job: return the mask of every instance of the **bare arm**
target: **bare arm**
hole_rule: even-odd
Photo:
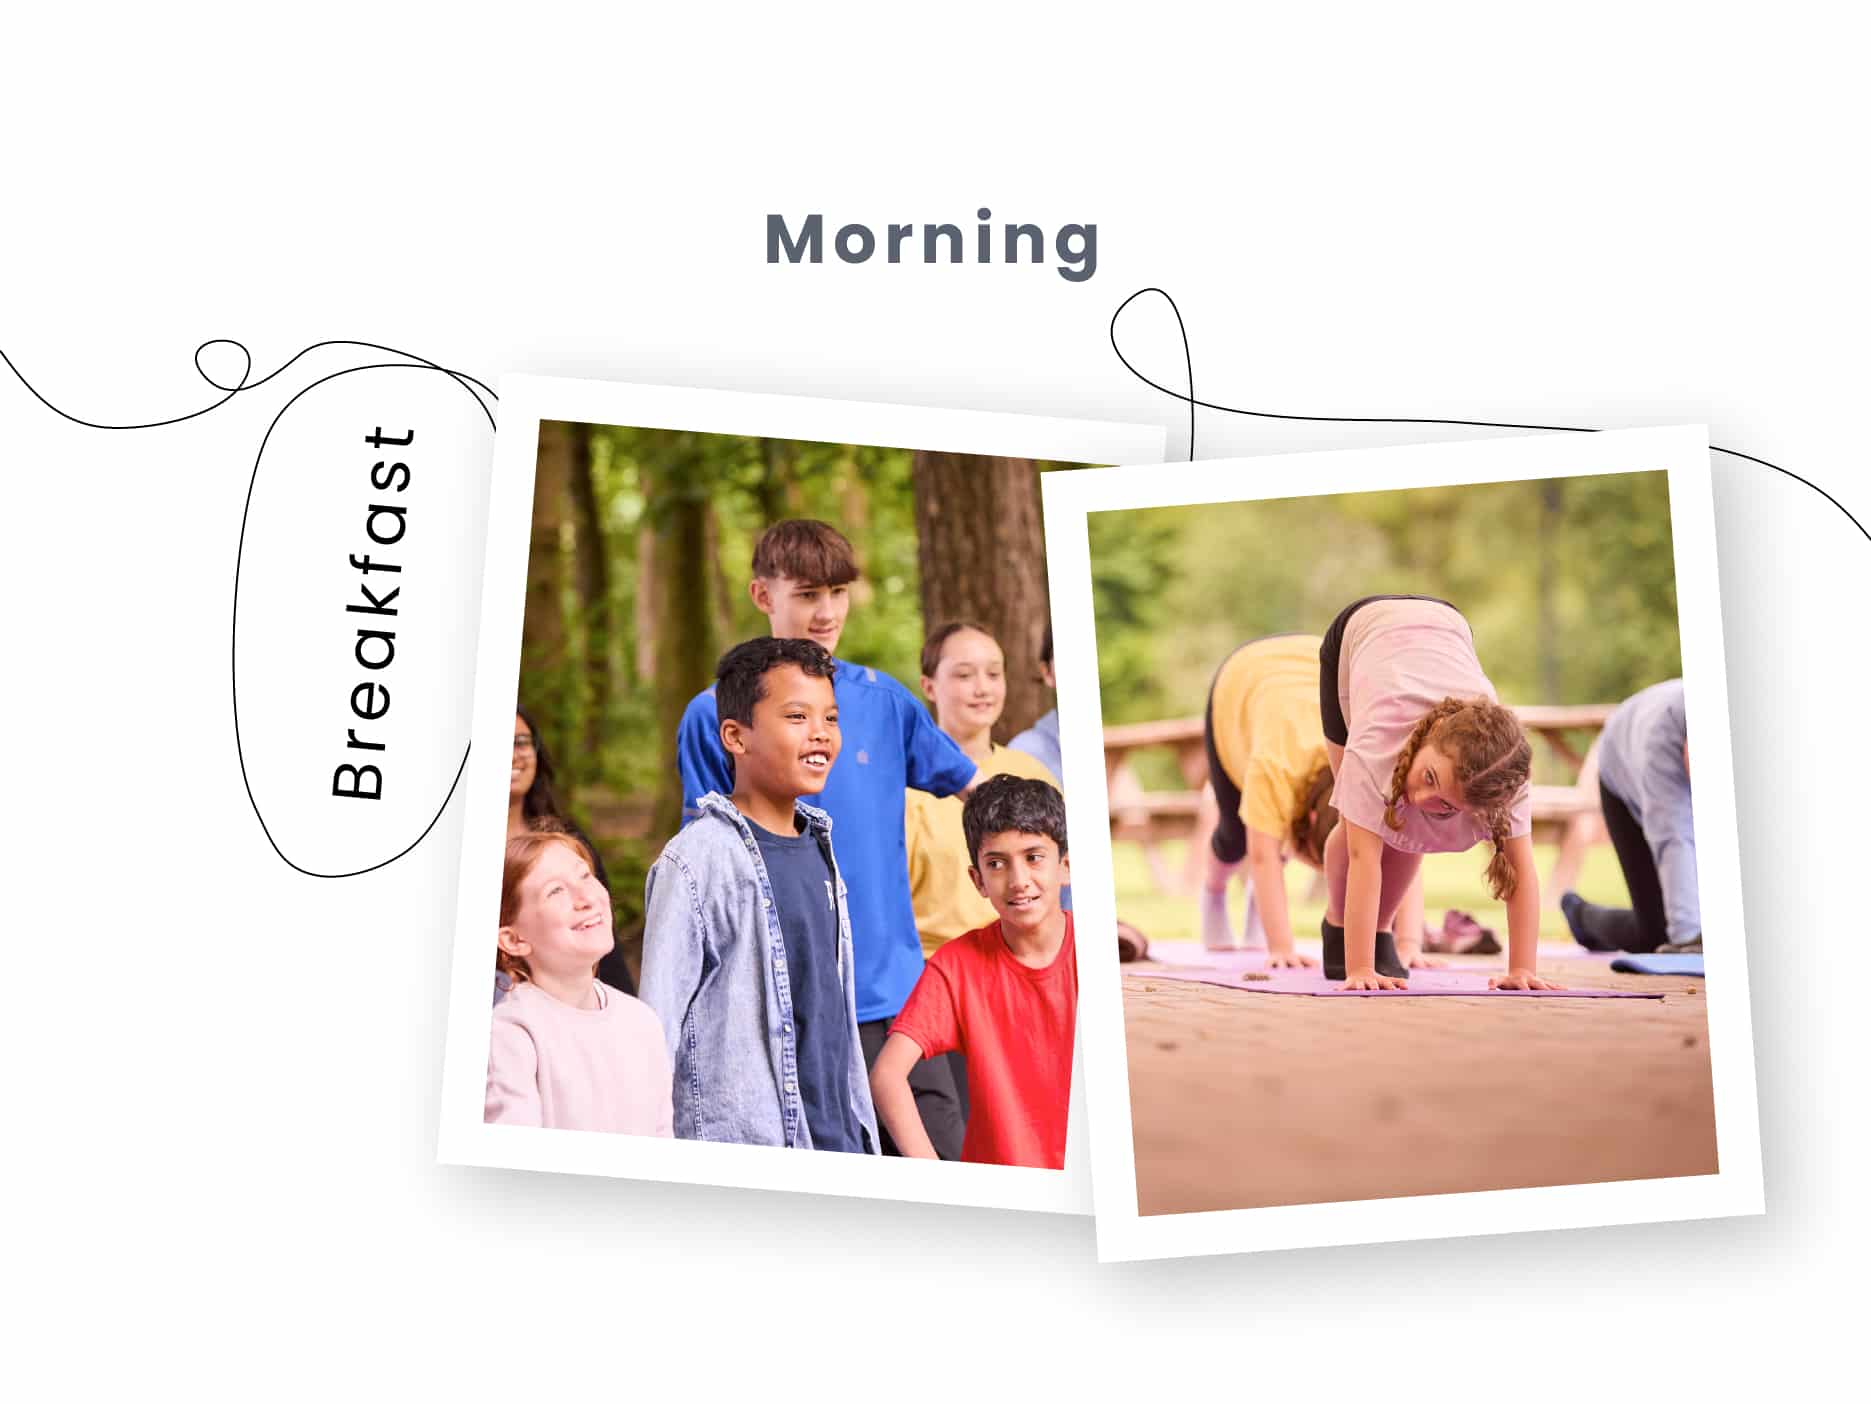
[[[1312,959],[1295,953],[1279,838],[1251,828],[1248,832],[1248,876],[1254,895],[1256,908],[1267,936],[1269,965],[1273,967],[1312,965]]]
[[[920,1117],[908,1079],[909,1072],[921,1058],[922,1051],[915,1041],[902,1034],[891,1033],[870,1072],[870,1082],[874,1104],[880,1120],[903,1157],[935,1160],[939,1158]]]
[[[1346,989],[1407,988],[1407,982],[1378,974],[1375,968],[1376,930],[1381,895],[1383,841],[1379,835],[1348,820],[1340,820],[1347,833],[1349,859],[1344,914]]]
[[[1507,989],[1559,989],[1564,987],[1537,976],[1540,909],[1539,881],[1531,836],[1524,835],[1507,840],[1506,852],[1516,874],[1516,890],[1506,901],[1509,929],[1508,974],[1491,979],[1489,987]]]

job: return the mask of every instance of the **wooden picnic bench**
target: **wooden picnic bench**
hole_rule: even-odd
[[[1203,848],[1215,822],[1215,805],[1209,786],[1203,720],[1195,717],[1105,727],[1104,743],[1109,811],[1113,838],[1140,842],[1159,885],[1167,891],[1188,890],[1195,879]],[[1553,705],[1533,704],[1513,707],[1526,731],[1538,738],[1572,775],[1572,783],[1532,785],[1533,830],[1536,842],[1560,842],[1576,823],[1595,819],[1600,809],[1591,748],[1616,704]],[[1133,761],[1139,752],[1158,748],[1171,751],[1185,788],[1177,791],[1145,791],[1136,776]],[[1193,840],[1181,878],[1172,878],[1156,846],[1168,840]],[[1602,838],[1601,826],[1587,837]]]

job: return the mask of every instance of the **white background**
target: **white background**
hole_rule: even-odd
[[[614,9],[555,17],[545,5],[413,15],[332,3],[289,15],[36,8],[11,20],[0,68],[0,345],[54,402],[93,419],[153,418],[205,400],[188,355],[204,337],[240,337],[265,369],[321,336],[381,340],[486,376],[522,371],[1181,424],[1175,407],[1122,374],[1103,339],[1111,308],[1138,285],[1169,286],[1189,318],[1199,392],[1295,412],[1709,424],[1713,438],[1801,470],[1871,517],[1859,420],[1866,400],[1862,39],[1825,7],[1598,6],[1199,11],[921,7],[894,21],[871,7],[809,25],[792,6],[674,31]],[[1070,1219],[438,1167],[433,1156],[458,808],[410,858],[369,877],[321,884],[278,863],[241,794],[226,681],[229,585],[251,447],[276,405],[234,403],[193,427],[117,435],[74,429],[0,384],[11,753],[7,1180],[8,1376],[47,1389],[360,1390],[713,1393],[725,1384],[952,1393],[1182,1387],[1181,1374],[1238,1391],[1602,1390],[1789,1388],[1855,1362],[1864,1230],[1862,940],[1866,542],[1815,495],[1755,467],[1717,460],[1716,496],[1769,1215],[1763,1218],[1093,1268],[1091,1224]],[[1099,223],[1099,272],[1081,285],[1029,267],[766,267],[763,215],[823,210],[831,221],[966,221],[982,202],[1000,219]],[[1435,434],[1208,417],[1205,455],[1396,441]],[[1129,353],[1171,379],[1179,368],[1161,313],[1139,318]]]

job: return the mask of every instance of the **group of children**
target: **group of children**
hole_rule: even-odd
[[[1287,907],[1282,865],[1294,856],[1326,875],[1327,908],[1322,927],[1324,975],[1354,989],[1404,988],[1411,967],[1439,963],[1423,951],[1422,855],[1490,845],[1487,883],[1508,912],[1508,970],[1489,984],[1506,989],[1560,988],[1538,973],[1539,882],[1531,836],[1531,746],[1514,712],[1502,705],[1479,662],[1466,618],[1449,602],[1423,596],[1387,595],[1359,599],[1340,612],[1323,636],[1287,635],[1252,641],[1228,656],[1211,685],[1205,724],[1211,783],[1220,811],[1201,899],[1203,941],[1214,950],[1235,944],[1226,900],[1230,881],[1245,860],[1249,898],[1244,941],[1267,949],[1269,966],[1315,964],[1296,949]],[[1635,910],[1593,906],[1568,891],[1561,903],[1577,940],[1593,949],[1701,951],[1681,680],[1649,688],[1616,709],[1600,745],[1600,789],[1606,818]]]
[[[849,542],[824,522],[784,521],[755,546],[749,592],[772,632],[732,647],[682,717],[677,742],[686,821],[648,873],[640,990],[614,949],[608,890],[593,845],[567,821],[551,794],[551,766],[524,712],[517,718],[485,1116],[494,1122],[1053,1168],[1063,1164],[1078,986],[1055,712],[1006,747],[991,740],[1006,699],[1005,655],[988,630],[948,623],[929,634],[920,663],[927,708],[892,676],[835,658],[858,570]],[[1423,964],[1421,857],[1489,844],[1488,884],[1508,910],[1507,989],[1558,988],[1538,973],[1539,881],[1531,841],[1530,742],[1482,670],[1466,618],[1442,599],[1387,594],[1354,601],[1319,636],[1283,635],[1243,644],[1222,664],[1210,690],[1204,731],[1219,814],[1201,906],[1205,943],[1232,946],[1228,882],[1246,864],[1249,896],[1245,936],[1277,966],[1315,963],[1295,947],[1282,869],[1294,857],[1326,874],[1323,974],[1355,990],[1398,988]],[[1701,950],[1682,687],[1679,680],[1647,689],[1616,709],[1600,742],[1600,797],[1634,907],[1597,907],[1568,892],[1562,906],[1578,941],[1596,950]]]
[[[732,647],[682,718],[677,739],[686,820],[648,875],[640,989],[632,1000],[598,963],[611,953],[609,901],[588,842],[556,816],[513,811],[498,937],[505,996],[495,1005],[486,1120],[775,1146],[923,1156],[1045,1168],[1062,1167],[1077,991],[1071,917],[1060,901],[1069,872],[1063,803],[1053,772],[1026,752],[991,742],[1005,697],[1005,657],[987,631],[962,623],[936,629],[922,655],[923,686],[935,715],[891,676],[834,657],[859,571],[849,542],[824,522],[781,521],[755,547],[749,592],[772,632]],[[515,795],[522,785],[521,752],[540,754],[516,726]]]

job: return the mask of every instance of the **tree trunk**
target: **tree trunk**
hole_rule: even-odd
[[[1551,479],[1541,483],[1537,591],[1538,665],[1542,694],[1540,701],[1554,705],[1566,699],[1562,691],[1558,624],[1555,596],[1560,533],[1563,520],[1563,480]]]
[[[912,461],[924,630],[961,618],[980,625],[995,636],[1006,656],[1007,702],[993,739],[1003,742],[1029,725],[1053,704],[1038,675],[1038,655],[1049,612],[1037,467],[1033,460],[916,451]]]
[[[610,713],[613,678],[609,543],[593,480],[590,426],[576,425],[572,428],[574,449],[570,464],[570,498],[575,526],[574,565],[580,609],[584,627],[582,732],[586,754],[595,759],[599,754]]]
[[[714,611],[715,639],[726,641],[733,626],[734,590],[721,566],[719,520],[710,504],[705,520],[706,574],[709,600]]]
[[[637,547],[638,575],[634,620],[635,648],[634,652],[636,685],[646,687],[654,683],[656,674],[655,659],[655,628],[659,607],[659,576],[656,557],[656,534],[648,525],[639,528]]]
[[[646,494],[652,531],[655,580],[652,626],[654,645],[654,691],[659,734],[673,742],[687,703],[711,680],[718,650],[710,594],[710,505],[701,484],[700,450],[694,434],[671,434],[668,457],[646,472]],[[659,787],[652,818],[652,838],[672,835],[681,824],[681,778],[673,765],[667,768]]]
[[[792,441],[764,438],[759,441],[762,461],[762,474],[755,492],[764,525],[768,526],[796,514],[798,503],[797,466],[798,448]]]
[[[564,610],[567,569],[565,538],[569,484],[573,461],[579,452],[575,426],[555,421],[541,421],[524,607],[520,685],[521,699],[532,713],[549,749],[567,755],[566,719],[570,709],[571,675]]]

